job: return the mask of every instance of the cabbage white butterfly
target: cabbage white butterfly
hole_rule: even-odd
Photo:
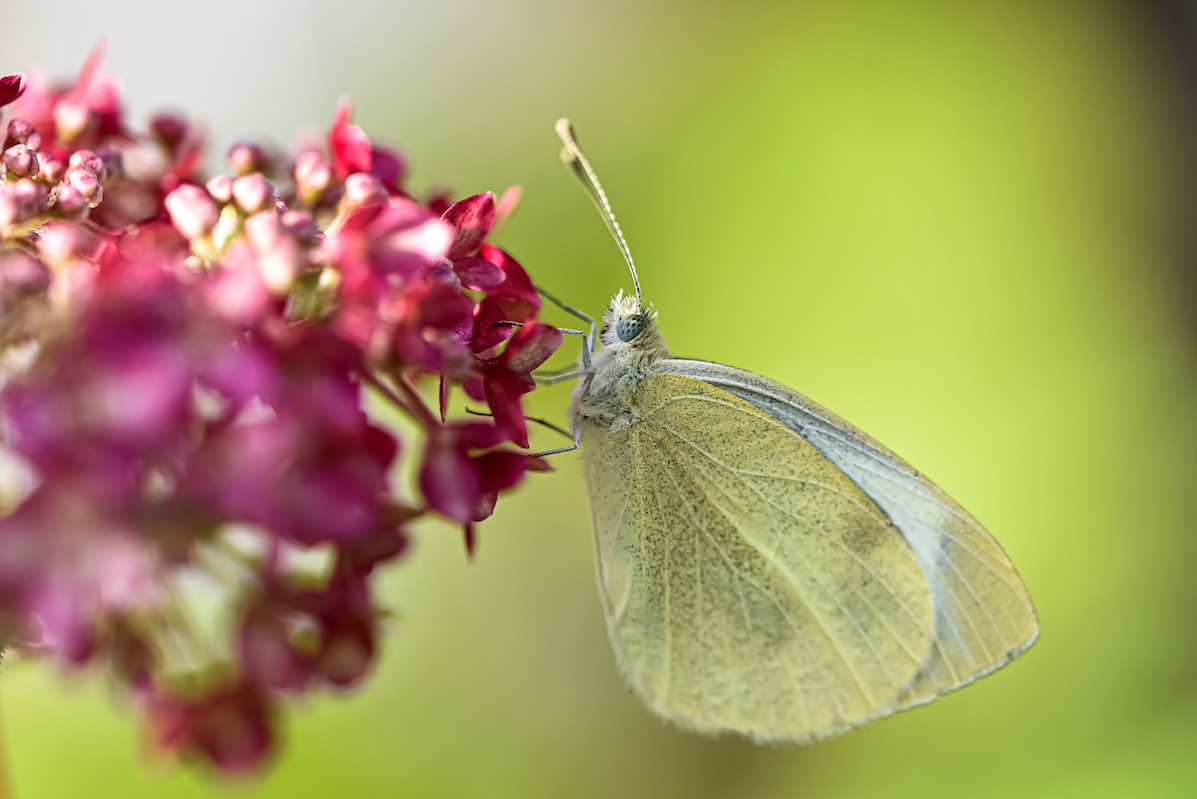
[[[995,540],[961,506],[895,454],[841,418],[780,383],[731,366],[670,356],[651,307],[644,307],[632,258],[600,184],[563,118],[557,124],[565,161],[575,170],[600,211],[631,269],[636,296],[617,294],[603,317],[600,348],[581,330],[584,343],[570,410],[575,446],[581,449],[595,528],[598,584],[611,641],[625,679],[655,713],[685,728],[705,733],[738,732],[760,742],[808,742],[929,701],[999,668],[1030,646],[1039,632],[1034,606],[1017,572]]]

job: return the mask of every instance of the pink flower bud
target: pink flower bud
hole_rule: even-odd
[[[268,209],[250,217],[245,222],[246,237],[257,252],[256,266],[263,284],[274,294],[285,294],[291,288],[302,264],[302,255],[298,244],[283,227],[278,212]]]
[[[87,127],[90,120],[90,111],[85,104],[68,99],[62,99],[54,107],[53,115],[58,137],[62,142],[70,142],[76,139]]]
[[[233,200],[233,179],[225,175],[217,175],[208,180],[205,186],[209,194],[217,203],[226,204]]]
[[[39,161],[35,152],[24,144],[16,144],[4,151],[2,158],[4,166],[10,175],[21,177],[31,177],[38,174],[40,167]]]
[[[342,202],[347,209],[358,208],[385,202],[387,194],[385,189],[377,178],[365,173],[353,173],[347,177],[344,184],[345,192]]]
[[[101,183],[95,173],[85,168],[71,168],[66,172],[65,182],[79,191],[88,201],[89,206],[93,208],[97,206],[102,199],[103,192]]]
[[[151,135],[168,150],[175,150],[185,137],[188,131],[188,126],[185,120],[176,114],[160,113],[151,118],[150,125]]]
[[[217,690],[199,699],[186,700],[158,688],[150,694],[145,711],[149,724],[151,737],[155,745],[167,751],[181,751],[202,755],[223,771],[231,773],[246,773],[259,766],[269,754],[273,745],[271,722],[272,706],[261,688],[242,683]]]
[[[319,230],[311,213],[305,211],[289,210],[281,214],[281,221],[283,225],[296,239],[306,243],[312,243],[316,241]]]
[[[63,218],[74,221],[80,221],[86,218],[90,210],[88,199],[79,189],[68,183],[62,183],[57,190],[56,207]]]
[[[54,185],[60,183],[63,179],[66,169],[65,163],[49,152],[43,152],[39,154],[40,169],[38,177],[42,181],[48,185]]]
[[[48,194],[45,187],[27,178],[23,178],[14,183],[7,183],[0,185],[0,230],[10,230],[46,213],[48,209]]]
[[[100,178],[103,178],[104,162],[103,158],[93,151],[86,149],[80,149],[71,154],[68,161],[68,169],[80,169],[88,171]]]
[[[190,184],[184,184],[165,197],[164,203],[176,230],[190,241],[212,233],[219,219],[219,210],[209,194],[203,188]]]
[[[309,679],[311,668],[310,657],[294,645],[283,618],[278,614],[281,609],[262,604],[247,611],[239,635],[240,655],[247,675],[257,683],[283,690],[301,689]]]
[[[279,214],[273,210],[266,210],[248,217],[245,222],[245,230],[247,239],[257,249],[264,249],[274,245],[282,236],[283,230]]]
[[[231,146],[228,152],[228,160],[235,174],[239,176],[244,176],[254,172],[260,172],[265,171],[269,163],[269,158],[263,147],[255,143],[239,142]]]
[[[313,204],[320,198],[332,182],[332,166],[322,154],[313,150],[309,150],[302,153],[297,157],[294,170],[294,176],[298,192],[303,201],[308,204]]]
[[[77,226],[59,221],[51,221],[43,226],[37,241],[38,253],[46,263],[56,268],[66,267],[76,259],[84,247],[85,239]],[[81,195],[77,195],[84,211],[87,210],[86,202]]]
[[[237,178],[233,181],[232,192],[233,198],[239,207],[247,213],[253,214],[272,206],[274,198],[274,185],[259,173],[252,173]]]
[[[27,86],[25,78],[22,73],[15,73],[0,78],[0,107],[10,104],[20,97],[24,92]]]
[[[362,624],[344,626],[330,631],[317,661],[316,668],[322,678],[332,684],[341,687],[347,687],[357,683],[367,675],[374,659],[374,635],[370,626]]]
[[[38,150],[41,146],[41,135],[29,121],[19,118],[14,118],[8,124],[3,146],[4,150],[15,144],[24,144],[33,150]]]

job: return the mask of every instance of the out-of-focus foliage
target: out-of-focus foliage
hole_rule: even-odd
[[[552,120],[568,113],[610,193],[675,353],[731,362],[786,382],[852,420],[936,479],[985,523],[1017,562],[1041,611],[1042,639],[1012,666],[936,703],[810,748],[759,748],[735,739],[697,739],[656,722],[620,684],[593,586],[590,515],[572,454],[486,521],[476,563],[465,562],[455,529],[426,525],[408,562],[388,577],[388,599],[403,615],[376,679],[357,695],[315,702],[292,721],[287,759],[245,795],[264,796],[963,796],[1176,796],[1196,782],[1197,710],[1196,563],[1197,373],[1192,309],[1197,186],[1194,87],[1181,59],[1194,34],[1182,12],[1160,3],[854,4],[526,3],[338,7],[338,20],[305,19],[283,37],[230,53],[227,75],[272,90],[267,111],[230,103],[213,111],[249,115],[232,130],[264,128],[282,137],[293,124],[272,118],[289,88],[271,74],[256,84],[257,55],[318,41],[312,85],[294,89],[296,108],[352,91],[365,126],[419,153],[417,183],[453,185],[465,193],[518,180],[525,185],[519,220],[499,240],[569,302],[597,312],[627,277],[595,213],[557,160]],[[137,741],[98,684],[71,689],[35,670],[5,663],[0,682],[4,745],[18,796],[88,795],[109,784],[132,796],[198,797],[217,791],[189,776],[134,766]],[[534,393],[532,412],[561,419],[565,388]],[[212,83],[209,40],[182,51]],[[160,72],[189,69],[156,49],[143,57]],[[113,72],[132,75],[120,37],[112,35]],[[71,35],[95,37],[100,19]],[[355,19],[355,38],[336,34]],[[543,430],[533,444],[557,445]]]

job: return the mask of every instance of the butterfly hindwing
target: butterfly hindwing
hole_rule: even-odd
[[[589,419],[582,422],[584,464],[595,516],[598,574],[609,630],[622,667],[631,684],[659,714],[701,731],[738,730],[761,740],[809,740],[891,712],[927,660],[932,640],[932,598],[918,561],[886,513],[808,440],[746,401],[701,380],[674,374],[653,374],[639,383],[628,406],[631,422],[605,429]]]
[[[898,698],[895,709],[917,705],[993,671],[1030,646],[1037,635],[1038,625],[1033,603],[1019,575],[999,545],[967,511],[898,456],[844,420],[781,383],[732,367],[697,360],[669,359],[661,363],[662,370],[696,378],[741,398],[798,433],[840,469],[885,512],[905,537],[923,569],[935,603],[935,636],[927,662]]]

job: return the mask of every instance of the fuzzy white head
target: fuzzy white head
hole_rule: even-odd
[[[656,311],[650,306],[642,310],[639,298],[627,295],[621,290],[612,300],[603,318],[600,334],[600,342],[603,349],[626,347],[642,348],[645,342],[655,334],[659,336],[655,329]]]

